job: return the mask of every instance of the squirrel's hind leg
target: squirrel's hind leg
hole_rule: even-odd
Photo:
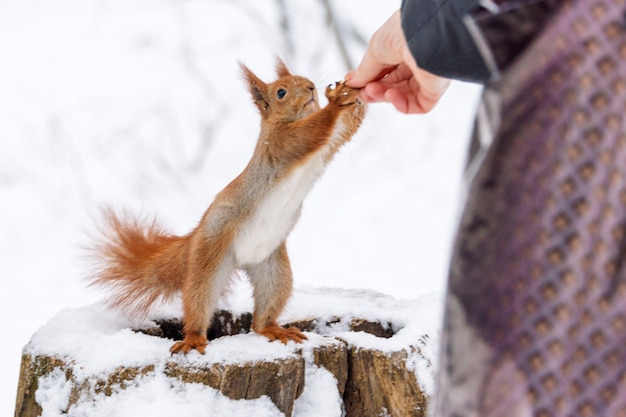
[[[171,354],[182,353],[186,354],[195,349],[201,354],[205,354],[205,349],[208,344],[207,333],[209,326],[219,299],[226,289],[235,269],[234,260],[222,253],[211,251],[212,242],[202,241],[201,245],[190,257],[190,269],[183,285],[182,292],[184,315],[183,319],[184,327],[184,339],[175,343],[170,349]]]
[[[290,340],[300,343],[308,338],[296,327],[285,328],[278,326],[277,319],[290,297],[292,289],[292,273],[284,241],[269,258],[259,264],[245,268],[253,287],[255,304],[252,327],[255,332],[266,337],[271,341],[277,340],[286,343]]]

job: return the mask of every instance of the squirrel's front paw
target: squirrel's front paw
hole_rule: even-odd
[[[329,101],[329,103],[334,103],[340,106],[345,106],[354,104],[360,101],[359,96],[358,89],[355,89],[346,85],[344,80],[340,82],[336,82],[334,86],[332,84],[327,86],[325,94]]]
[[[170,349],[171,355],[175,354],[182,353],[186,354],[195,349],[201,354],[205,354],[205,349],[208,343],[207,338],[198,334],[189,334],[184,337],[183,341],[179,341],[174,344]]]

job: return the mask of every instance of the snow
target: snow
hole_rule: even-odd
[[[200,384],[184,384],[172,378],[161,378],[153,376],[145,377],[140,383],[114,395],[108,396],[101,394],[96,395],[93,402],[84,402],[72,408],[70,414],[62,414],[62,410],[66,409],[70,395],[66,391],[65,375],[53,374],[44,382],[59,393],[55,398],[41,398],[48,403],[42,417],[54,417],[69,415],[73,417],[108,417],[112,416],[127,417],[141,415],[160,416],[185,415],[202,417],[219,416],[246,416],[277,417],[285,415],[279,412],[267,396],[252,400],[232,400],[226,397],[218,391]]]
[[[41,378],[40,377],[38,390],[35,394],[36,401],[42,408],[42,416],[60,415],[61,411],[67,408],[69,401],[71,390],[71,383],[67,380],[63,371],[59,369],[56,369],[49,374]]]
[[[353,345],[385,352],[399,351],[416,343],[416,339],[424,335],[430,335],[436,340],[431,345],[436,346],[438,319],[442,304],[440,294],[433,294],[413,300],[398,300],[390,296],[367,290],[345,290],[334,288],[301,288],[295,289],[281,318],[281,322],[288,322],[316,318],[321,325],[318,334],[335,336]],[[100,303],[83,307],[63,309],[34,333],[25,349],[26,353],[55,355],[74,359],[85,373],[98,373],[111,370],[120,365],[139,367],[154,363],[169,355],[170,340],[133,332],[130,328],[147,328],[153,326],[153,320],[183,316],[180,305],[157,309],[149,314],[149,318],[143,321],[131,321],[121,313],[108,310]],[[296,344],[263,343],[266,339],[258,334],[251,333],[213,340],[205,355],[190,355],[187,357],[203,362],[236,363],[286,357]],[[348,331],[351,320],[357,318],[373,322],[390,323],[395,331],[392,338],[376,337],[368,333]],[[238,296],[228,296],[220,301],[220,308],[239,313],[252,312],[251,294],[243,301],[239,294],[248,292],[249,288],[238,288]],[[312,334],[308,337],[318,340],[320,336]],[[248,348],[250,344],[256,347],[252,350]],[[335,323],[329,327],[325,323]],[[428,359],[435,360],[434,355]]]
[[[286,2],[288,37],[281,22],[280,2],[173,0],[6,0],[0,3],[0,284],[1,325],[4,335],[0,357],[0,415],[10,415],[14,405],[21,350],[38,328],[59,314],[87,335],[94,330],[72,312],[101,300],[102,294],[87,288],[82,280],[88,267],[80,256],[100,206],[106,204],[158,217],[173,232],[184,233],[194,226],[217,192],[242,170],[252,151],[260,120],[238,73],[238,61],[244,62],[263,79],[272,79],[275,54],[283,57],[292,71],[310,77],[320,88],[343,77],[347,69],[319,1]],[[361,130],[337,157],[306,199],[302,217],[288,240],[299,304],[291,303],[284,315],[368,312],[403,326],[392,343],[423,331],[436,338],[449,252],[458,209],[461,172],[479,88],[455,82],[436,109],[426,116],[402,116],[387,105],[371,105]],[[347,0],[331,2],[353,64],[359,60],[366,40],[400,3]],[[153,381],[133,394],[145,400],[143,407],[153,415],[178,410],[222,409],[235,416],[234,409],[259,411],[252,405],[237,405],[215,393],[207,396],[193,390],[167,397],[162,393],[177,390],[166,381]],[[144,337],[122,331],[124,319],[87,309],[99,319],[98,335],[103,330],[123,340]],[[161,346],[130,343],[125,353],[138,359],[159,354]],[[244,310],[250,296],[244,280],[231,293],[232,308]],[[58,393],[41,401],[62,404],[66,388],[55,383],[53,374],[48,381]],[[122,414],[134,395],[129,393],[109,403]],[[104,342],[102,361],[112,361],[122,354]],[[54,346],[55,334],[46,334],[46,325],[37,336]],[[77,345],[72,353],[93,361],[90,352]],[[303,415],[315,415],[313,410],[300,403]],[[324,389],[321,382],[306,390]],[[85,410],[87,416],[105,411]],[[386,295],[372,296],[372,290]]]
[[[335,377],[323,367],[307,367],[305,375],[305,380],[307,384],[301,397],[296,401],[293,412],[293,416],[318,417],[341,417],[341,407],[342,401],[337,390],[335,388],[337,383]],[[319,399],[325,399],[320,402]]]

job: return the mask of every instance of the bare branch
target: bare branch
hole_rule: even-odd
[[[334,36],[335,36],[338,48],[345,65],[346,69],[350,69],[354,67],[351,59],[346,45],[339,27],[338,23],[331,5],[329,0],[321,0],[321,1],[326,13],[327,24],[332,28]]]
[[[276,0],[280,17],[280,26],[283,36],[288,54],[292,57],[295,50],[292,37],[290,21],[285,0]]]

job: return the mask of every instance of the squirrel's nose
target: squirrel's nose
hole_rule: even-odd
[[[310,91],[314,91],[315,90],[315,86],[311,85],[307,86],[307,87]]]

